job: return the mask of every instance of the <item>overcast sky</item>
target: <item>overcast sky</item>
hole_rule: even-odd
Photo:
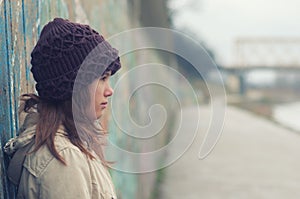
[[[234,64],[235,54],[234,42],[237,38],[246,37],[296,37],[300,38],[300,0],[170,0],[170,7],[175,9],[174,25],[179,28],[186,28],[190,29],[207,43],[210,48],[215,52],[218,64],[229,65]]]

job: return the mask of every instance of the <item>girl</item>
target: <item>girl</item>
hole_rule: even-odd
[[[117,197],[107,168],[110,164],[104,160],[102,148],[105,132],[97,122],[107,107],[109,97],[114,93],[109,84],[109,77],[115,73],[121,66],[117,50],[111,47],[109,43],[97,32],[88,26],[59,18],[55,18],[42,29],[39,39],[31,54],[32,73],[35,81],[38,94],[25,94],[21,96],[21,110],[27,113],[26,117],[17,137],[10,140],[5,147],[5,151],[9,154],[14,154],[8,170],[8,176],[18,187],[17,198],[34,199],[56,199],[60,198],[69,199],[112,199]],[[17,165],[21,165],[18,173]]]

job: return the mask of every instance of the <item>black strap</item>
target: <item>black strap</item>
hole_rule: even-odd
[[[14,185],[18,186],[19,184],[22,172],[23,164],[25,160],[26,156],[30,149],[34,144],[34,138],[31,142],[24,147],[17,150],[10,161],[7,172],[7,175],[9,179]]]

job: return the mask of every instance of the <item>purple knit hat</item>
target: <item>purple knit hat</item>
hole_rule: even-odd
[[[31,62],[32,66],[31,71],[36,82],[36,89],[40,97],[45,100],[52,101],[58,101],[71,99],[75,81],[76,79],[77,88],[81,88],[82,86],[86,86],[96,79],[103,75],[104,72],[110,70],[112,75],[121,67],[118,51],[111,46],[99,33],[87,25],[71,22],[67,20],[59,18],[55,18],[54,20],[45,25],[41,32],[39,39],[31,54]]]

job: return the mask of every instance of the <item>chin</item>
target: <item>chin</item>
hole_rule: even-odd
[[[100,119],[101,118],[103,114],[101,113],[102,114],[98,114],[96,117],[96,119]]]

